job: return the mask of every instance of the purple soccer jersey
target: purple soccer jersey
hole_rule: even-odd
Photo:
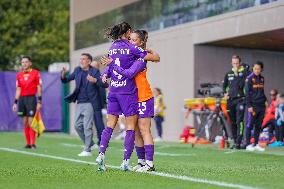
[[[136,86],[135,81],[133,78],[131,79],[124,76],[118,73],[113,68],[112,64],[115,64],[120,67],[124,69],[129,69],[134,62],[134,61],[140,58],[144,58],[147,54],[148,53],[141,48],[136,46],[132,45],[128,40],[120,39],[122,40],[118,40],[113,43],[109,50],[109,56],[113,59],[113,63],[111,63],[108,72],[111,80],[110,83],[109,92],[111,93],[122,94],[132,94],[136,92],[137,90]]]

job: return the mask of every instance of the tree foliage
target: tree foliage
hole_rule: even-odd
[[[29,55],[32,59],[34,67],[40,70],[47,70],[49,64],[56,62],[65,62],[69,60],[69,0],[1,0],[0,3],[0,70],[13,70],[19,63],[19,59],[21,55]]]

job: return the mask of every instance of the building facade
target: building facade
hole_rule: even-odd
[[[225,74],[231,67],[230,61],[233,54],[241,55],[243,62],[251,65],[257,60],[263,61],[265,65],[264,74],[266,78],[266,91],[276,88],[284,92],[284,77],[283,73],[284,67],[284,0],[215,0],[139,0],[71,0],[70,10],[71,14],[70,23],[70,54],[71,70],[79,64],[80,53],[88,52],[97,57],[105,55],[111,43],[102,37],[105,28],[121,21],[126,21],[138,29],[142,28],[150,31],[148,47],[155,50],[160,54],[161,60],[160,64],[148,64],[148,76],[152,87],[160,87],[163,92],[167,109],[164,125],[164,139],[170,141],[177,141],[185,123],[183,107],[185,98],[196,97],[199,85],[204,82],[210,82],[221,83]],[[73,104],[70,111],[70,119],[73,120],[74,110]]]

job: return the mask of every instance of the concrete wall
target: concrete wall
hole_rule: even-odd
[[[263,74],[265,78],[265,89],[268,98],[269,96],[269,91],[273,88],[280,89],[278,90],[284,92],[284,83],[283,85],[284,77],[283,73],[284,69],[284,53],[278,52],[267,51],[247,49],[232,48],[228,48],[212,46],[196,46],[195,51],[195,65],[196,63],[195,72],[195,88],[197,89],[200,83],[207,82],[213,82],[220,83],[223,81],[225,73],[231,69],[231,58],[233,54],[237,54],[241,56],[243,62],[251,65],[258,60],[262,61],[264,64],[264,70]],[[213,66],[207,66],[211,64]]]
[[[219,40],[238,36],[284,28],[284,0],[265,5],[255,7],[217,16],[194,22],[173,27],[159,31],[149,33],[149,47],[159,52],[161,59],[161,63],[157,64],[149,63],[149,79],[152,87],[160,87],[163,91],[167,108],[166,113],[166,120],[164,124],[164,139],[172,141],[177,140],[184,124],[182,109],[183,105],[183,99],[194,96],[194,92],[195,74],[195,70],[194,45],[206,43]],[[106,43],[88,48],[73,51],[73,46],[71,45],[70,54],[70,61],[73,67],[78,64],[81,52],[89,52],[96,56],[107,53],[110,44]],[[72,21],[75,13],[80,15],[79,9],[71,6],[73,13],[71,11],[71,28],[74,28],[74,20]],[[71,122],[73,124],[74,106],[71,106]],[[217,62],[213,62],[208,65],[209,70]],[[71,33],[71,43],[72,45],[74,40],[74,34]],[[223,75],[225,69],[219,74]],[[91,2],[89,6],[95,6]],[[221,52],[219,56],[223,56]]]

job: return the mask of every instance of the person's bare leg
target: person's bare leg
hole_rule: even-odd
[[[152,171],[156,170],[154,168],[153,162],[154,156],[154,145],[153,138],[151,132],[151,118],[140,118],[138,122],[140,132],[142,136],[144,143],[144,147],[146,159],[146,163],[148,166],[145,171]]]
[[[154,144],[153,139],[151,132],[151,118],[142,118],[138,120],[138,122],[139,130],[142,136],[144,143],[144,145],[152,145]]]

